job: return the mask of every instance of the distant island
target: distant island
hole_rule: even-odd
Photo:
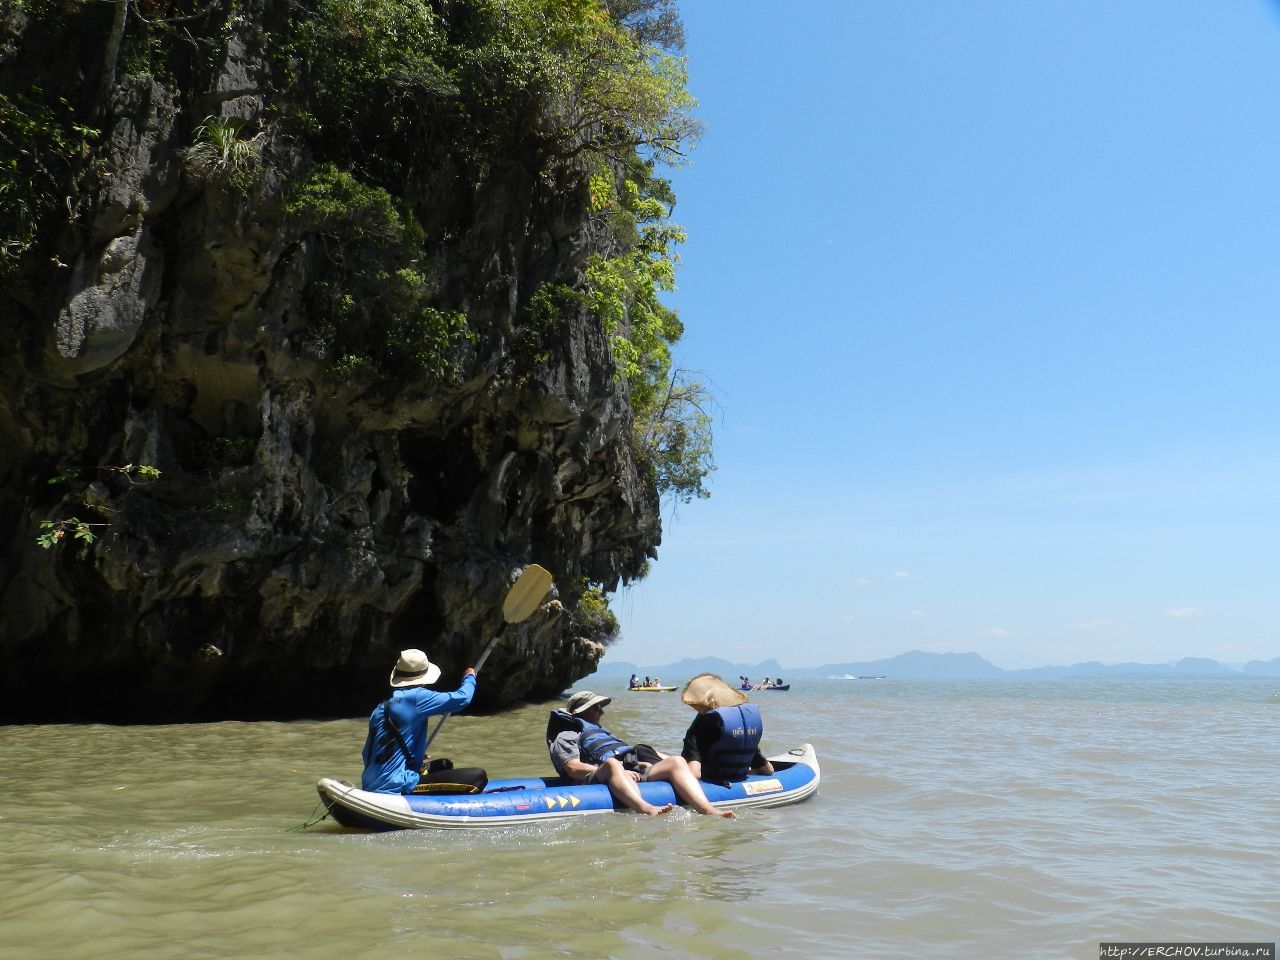
[[[627,677],[633,674],[663,677],[668,683],[704,672],[713,672],[732,679],[744,675],[756,680],[762,677],[851,679],[860,678],[964,680],[975,679],[1057,680],[1064,679],[1251,679],[1280,678],[1280,657],[1267,661],[1250,661],[1238,669],[1211,659],[1190,657],[1161,664],[1084,662],[1068,666],[1050,666],[1032,669],[1008,670],[997,667],[976,653],[933,653],[915,650],[891,658],[872,661],[832,663],[814,667],[786,667],[771,659],[754,664],[734,663],[718,658],[686,658],[674,663],[646,667],[624,661],[604,661],[593,676],[604,678]]]

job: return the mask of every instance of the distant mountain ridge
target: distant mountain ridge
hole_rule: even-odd
[[[899,679],[1014,679],[1035,680],[1082,679],[1227,679],[1280,678],[1280,657],[1267,661],[1252,660],[1238,669],[1211,659],[1190,657],[1162,664],[1084,662],[1071,665],[1015,670],[1001,669],[976,653],[934,653],[914,650],[891,658],[871,661],[833,663],[815,667],[787,668],[772,659],[753,664],[737,663],[714,657],[692,658],[655,666],[642,666],[626,661],[604,661],[593,676],[603,677],[656,676],[673,683],[703,672],[712,672],[731,679],[745,675],[756,681],[765,676],[791,678],[865,677],[869,676]]]

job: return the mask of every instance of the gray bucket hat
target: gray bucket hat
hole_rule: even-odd
[[[585,690],[577,692],[570,696],[566,709],[569,714],[578,715],[595,706],[604,706],[611,703],[611,698],[602,696],[590,691]]]

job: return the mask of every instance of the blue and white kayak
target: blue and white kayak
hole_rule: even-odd
[[[316,785],[322,801],[333,818],[344,827],[382,831],[409,828],[472,828],[505,827],[529,822],[626,811],[626,807],[616,802],[605,785],[578,785],[554,776],[490,780],[483,792],[474,794],[389,794],[368,792],[332,778],[322,778]],[[788,805],[806,800],[817,791],[821,774],[813,745],[806,744],[770,759],[776,771],[770,776],[751,775],[744,781],[725,785],[703,782],[704,791],[713,806],[738,810]],[[670,783],[658,781],[638,784],[646,802],[657,805],[679,802]]]

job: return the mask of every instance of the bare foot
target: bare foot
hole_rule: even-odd
[[[736,813],[731,810],[724,810],[708,805],[707,809],[703,810],[699,808],[698,812],[704,815],[712,815],[719,816],[726,819],[737,819]]]
[[[669,813],[673,808],[674,804],[666,804],[661,807],[650,806],[648,810],[642,811],[648,816],[657,816]]]

